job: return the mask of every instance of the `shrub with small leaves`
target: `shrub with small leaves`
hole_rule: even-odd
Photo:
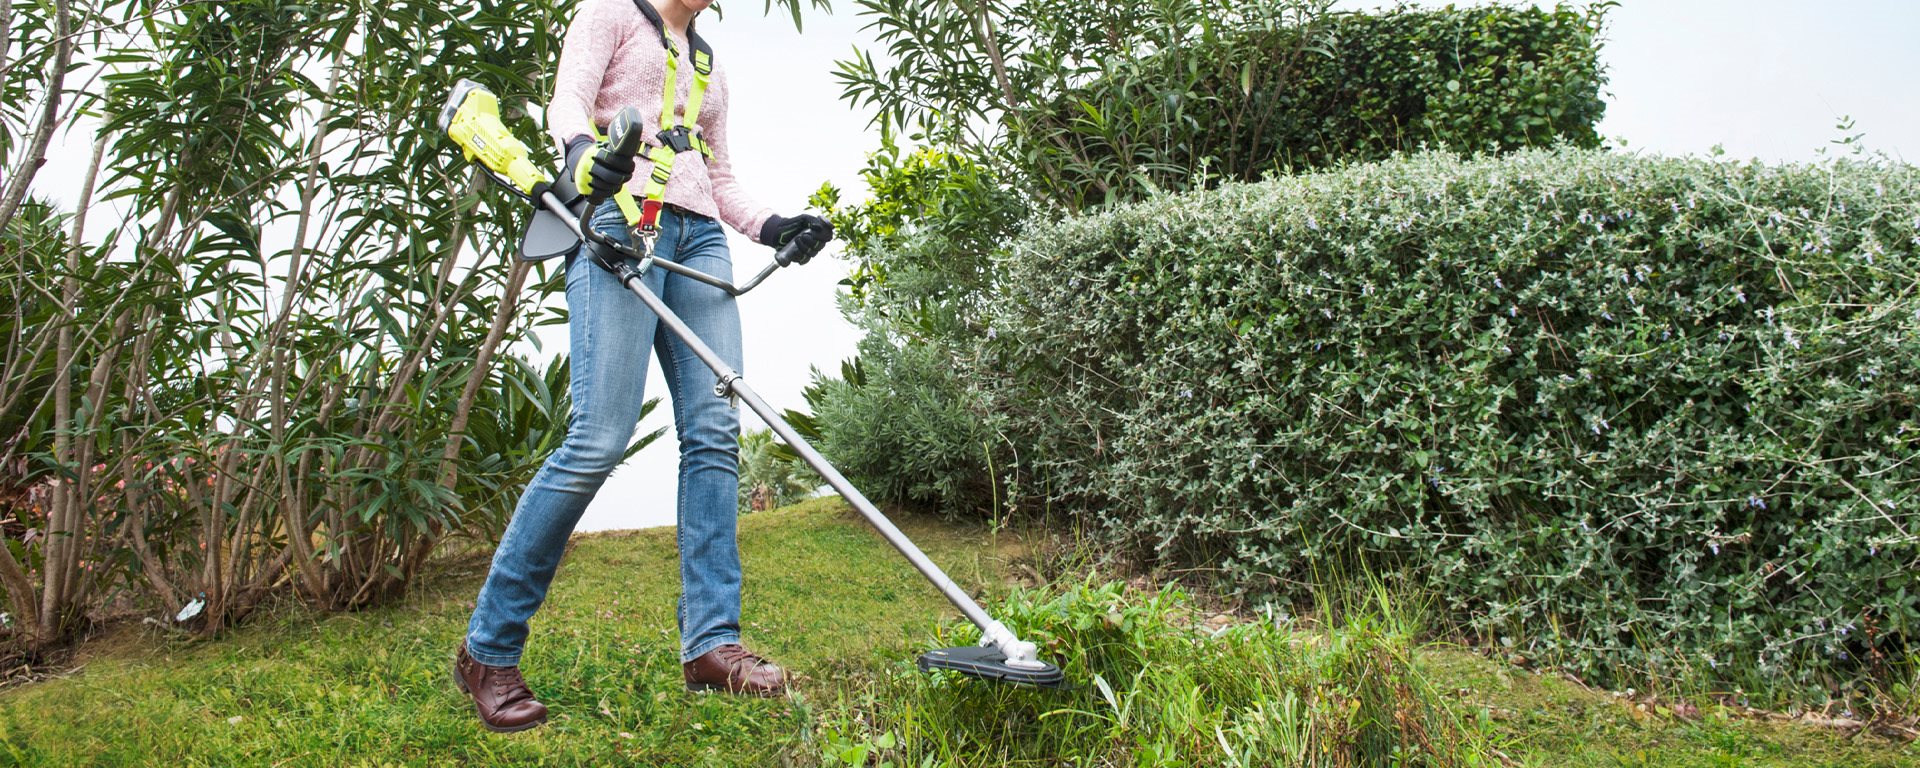
[[[1174,197],[1034,229],[1010,250],[983,314],[993,329],[971,374],[1018,446],[1029,506],[1079,512],[1115,541],[1160,562],[1209,565],[1247,592],[1303,597],[1326,564],[1360,561],[1433,590],[1472,636],[1530,661],[1557,664],[1602,681],[1629,678],[1743,691],[1754,703],[1855,697],[1899,673],[1920,623],[1920,413],[1920,175],[1910,166],[1853,159],[1786,167],[1563,150],[1468,160],[1438,153]]]

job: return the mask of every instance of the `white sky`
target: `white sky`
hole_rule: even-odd
[[[1703,154],[1719,144],[1733,157],[1780,161],[1808,160],[1842,134],[1834,124],[1848,114],[1867,147],[1907,161],[1920,154],[1920,101],[1914,97],[1920,50],[1910,39],[1920,30],[1920,2],[1906,0],[1628,0],[1612,11],[1603,57],[1609,71],[1608,110],[1600,131],[1619,147],[1658,154]],[[845,106],[831,72],[833,61],[868,43],[850,0],[839,0],[839,16],[808,15],[805,34],[796,33],[786,16],[761,17],[757,1],[735,0],[726,19],[704,19],[700,28],[729,72],[732,94],[729,130],[736,173],[765,203],[790,216],[823,181],[833,181],[851,201],[865,193],[857,173],[878,140],[865,129],[869,116]],[[833,295],[849,264],[829,256],[780,273],[742,299],[747,380],[777,408],[800,408],[811,365],[836,372],[840,361],[853,355],[858,334],[838,314]],[[678,456],[671,432],[671,408],[663,405],[640,429],[669,428],[668,435],[617,471],[583,518],[580,531],[672,524]],[[91,140],[82,126],[57,142],[47,167],[36,178],[36,192],[72,205]],[[736,234],[732,243],[737,275],[750,275],[768,260],[769,251]],[[517,351],[541,359],[566,348],[565,330],[549,328],[538,353],[525,344]],[[652,365],[648,394],[665,397],[665,384]],[[1370,7],[1380,3],[1346,1],[1345,8]],[[760,426],[749,412],[747,426]]]

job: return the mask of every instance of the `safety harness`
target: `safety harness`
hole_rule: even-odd
[[[613,196],[629,226],[637,228],[642,236],[655,234],[666,187],[678,154],[695,149],[710,160],[714,156],[710,146],[697,132],[697,120],[713,71],[713,50],[694,30],[691,21],[686,32],[692,51],[694,80],[684,110],[684,125],[678,120],[675,109],[677,79],[679,67],[679,51],[657,9],[647,0],[633,0],[636,7],[659,34],[666,52],[661,127],[647,156],[652,166],[639,203],[623,188]],[[576,188],[585,189],[588,164],[582,163],[576,173]],[[605,140],[600,135],[596,125],[596,139]]]

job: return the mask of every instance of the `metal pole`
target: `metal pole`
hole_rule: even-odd
[[[674,262],[656,260],[653,265],[726,291],[736,297],[744,294],[758,285],[782,265],[776,262],[768,264],[765,268],[746,284],[737,286],[713,275]]]
[[[983,632],[981,645],[997,648],[1009,666],[1026,669],[1045,669],[1048,665],[1037,660],[1037,646],[1022,640],[1002,623],[995,620],[923,552],[755,392],[660,299],[640,283],[642,266],[613,271],[617,278],[639,298],[676,337],[688,346],[718,377],[715,396],[738,396],[873,526],[962,613]],[[654,259],[649,263],[723,289],[736,296],[750,290],[787,261],[784,249],[780,256],[744,287],[737,288],[719,278],[676,264]],[[567,222],[575,234],[587,240],[584,221],[574,219],[566,207],[551,193],[543,194],[541,202]]]
[[[787,264],[783,258],[777,257],[744,285],[736,285],[713,275],[674,262],[655,260],[653,265],[726,291],[736,297],[742,295],[756,287],[776,271]],[[552,192],[544,192],[541,198],[541,203],[564,222],[577,238],[583,240],[588,239],[582,222],[575,219],[571,211]]]
[[[933,562],[856,488],[799,435],[775,410],[760,397],[660,299],[635,280],[630,279],[624,282],[656,315],[659,319],[715,373],[719,380],[716,396],[737,395],[760,417],[871,524],[971,621],[985,630],[997,623]]]

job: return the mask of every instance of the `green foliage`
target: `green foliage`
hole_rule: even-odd
[[[1335,14],[1316,30],[1319,48],[1262,99],[1250,97],[1270,117],[1240,130],[1217,130],[1206,137],[1224,157],[1272,158],[1268,166],[1289,170],[1320,168],[1426,146],[1470,152],[1505,151],[1564,143],[1591,148],[1601,143],[1595,127],[1605,112],[1601,92],[1605,79],[1599,59],[1599,40],[1609,3],[1596,3],[1582,9],[1562,4],[1553,8],[1492,5],[1424,10],[1405,6],[1377,13]],[[1287,37],[1301,31],[1283,30],[1241,42],[1252,49],[1285,47]],[[1226,163],[1219,168],[1225,178],[1253,181],[1260,168]],[[1213,94],[1235,86],[1230,69],[1214,72],[1204,85]],[[1217,114],[1195,116],[1198,122],[1233,125],[1233,116],[1221,108]],[[1238,85],[1259,93],[1258,73]],[[1243,72],[1252,71],[1256,61],[1241,64]]]
[[[968,396],[953,355],[987,327],[978,319],[980,299],[990,286],[993,252],[1017,232],[1026,210],[992,173],[961,155],[931,148],[905,153],[890,142],[870,157],[863,175],[874,198],[860,205],[841,206],[837,190],[826,187],[814,202],[828,212],[846,242],[845,256],[855,262],[842,311],[867,333],[859,346],[859,363],[843,366],[838,381],[818,374],[806,397],[813,413],[796,422],[811,428],[822,450],[871,498],[985,513],[999,494],[991,471],[994,433],[982,423],[993,418]]]
[[[821,737],[828,765],[1000,765],[1031,764],[1138,766],[1465,766],[1494,764],[1483,735],[1457,721],[1412,662],[1412,639],[1378,609],[1354,614],[1324,636],[1299,632],[1270,619],[1209,627],[1186,593],[1176,588],[1138,594],[1120,584],[1088,582],[1059,589],[1017,593],[996,608],[995,615],[1044,645],[1043,655],[1061,662],[1080,690],[1060,692],[989,685],[947,672],[928,677],[912,671],[883,675],[870,687],[827,711]],[[977,629],[965,624],[949,626],[932,643],[963,646],[977,640]]]
[[[55,226],[76,232],[48,240],[18,218],[6,223],[7,238],[44,243],[43,251],[5,266],[37,280],[9,294],[41,315],[5,317],[6,367],[0,390],[0,455],[55,501],[22,511],[10,544],[42,535],[52,556],[0,571],[14,616],[38,601],[80,614],[114,590],[132,586],[155,612],[170,617],[191,601],[199,611],[188,627],[216,632],[289,583],[319,605],[356,606],[397,594],[443,535],[494,529],[508,511],[495,484],[526,475],[533,461],[466,440],[467,418],[480,394],[526,372],[497,377],[486,361],[531,324],[518,270],[493,247],[467,252],[468,242],[512,243],[521,209],[481,210],[467,168],[433,128],[441,101],[455,78],[474,75],[511,97],[530,93],[558,51],[559,9],[549,0],[469,7],[403,2],[375,6],[250,0],[216,4],[92,3],[73,6],[81,55],[100,76],[67,78],[62,119],[91,111],[101,119],[97,184]],[[45,29],[48,3],[15,5],[28,19],[8,33]],[[34,644],[56,644],[67,632],[44,615]],[[9,136],[31,131],[27,113],[0,113]],[[41,430],[73,438],[69,447],[25,436]],[[67,252],[89,212],[85,253]],[[508,117],[527,134],[533,126],[522,112]]]
[[[966,333],[966,303],[989,284],[991,254],[1020,229],[1027,209],[992,171],[959,153],[929,147],[906,153],[890,140],[869,156],[861,176],[872,197],[864,204],[844,205],[838,189],[825,185],[812,201],[832,218],[845,257],[856,262],[846,285],[861,306],[873,310],[892,325],[917,336],[947,336]]]
[[[888,139],[862,173],[873,198],[849,207],[830,186],[814,202],[829,211],[855,265],[846,313],[867,335],[860,348],[866,384],[823,382],[814,403],[831,458],[863,488],[881,498],[960,511],[994,510],[1020,476],[1005,473],[1020,451],[997,436],[1003,416],[968,385],[975,347],[990,330],[980,315],[995,291],[993,259],[1026,226],[1046,226],[1029,205],[1075,207],[1371,156],[1426,142],[1502,150],[1561,138],[1591,145],[1601,108],[1595,43],[1600,11],[1483,8],[1336,15],[1317,3],[1089,4],[1042,1],[975,5],[908,3],[862,5],[897,60],[881,70],[868,57],[842,66],[848,100],[879,106],[884,127],[913,127],[936,137],[964,135],[967,141],[905,154]],[[1007,58],[1016,99],[997,90],[990,39]]]
[[[1402,6],[1378,12],[1334,12],[1327,0],[1183,0],[1148,3],[1086,3],[1075,0],[989,0],[975,4],[900,0],[859,4],[887,56],[863,52],[839,65],[847,101],[876,109],[882,130],[910,129],[1004,172],[1026,197],[1071,211],[1231,180],[1253,181],[1270,172],[1319,167],[1425,145],[1475,151],[1549,145],[1558,139],[1593,147],[1603,105],[1597,40],[1607,2],[1589,9],[1491,6],[1426,10]]]
[[[1755,701],[1861,699],[1893,679],[1920,621],[1920,516],[1915,510],[1920,340],[1920,174],[1910,167],[1840,159],[1820,166],[1774,167],[1563,150],[1468,160],[1433,154],[1125,207],[1033,232],[1004,257],[1005,278],[985,311],[997,333],[970,372],[1004,422],[1043,501],[1091,519],[1114,540],[1151,559],[1213,567],[1247,592],[1300,597],[1320,568],[1357,558],[1432,589],[1472,636],[1531,661],[1562,665],[1592,679],[1738,691]]]
[[[28,199],[8,229],[0,232],[0,283],[7,296],[16,297],[4,309],[4,322],[11,328],[43,327],[53,324],[61,309],[57,298],[35,288],[46,283],[46,275],[59,272],[67,251],[68,240],[61,230],[67,219],[45,203]],[[51,408],[0,407],[0,443],[8,447],[0,455],[24,456],[47,451],[51,441]],[[8,402],[27,393],[44,393],[53,385],[55,361],[44,354],[37,359],[4,368],[0,391]],[[0,496],[24,490],[22,486],[37,479],[34,470],[46,471],[40,467],[24,468],[0,474]],[[88,299],[98,300],[98,293],[90,293]]]
[[[768,510],[797,503],[812,494],[824,481],[808,467],[799,461],[796,454],[779,443],[771,430],[763,429],[743,431],[739,439],[739,512],[743,514]]]
[[[0,553],[0,590],[21,627],[8,644],[43,649],[61,643],[112,590],[131,587],[168,618],[191,603],[191,629],[214,633],[288,585],[323,607],[357,607],[398,594],[445,536],[497,534],[523,485],[566,426],[564,367],[540,373],[514,359],[502,373],[491,362],[538,320],[524,288],[530,268],[505,257],[529,211],[523,204],[485,206],[481,179],[437,128],[442,102],[457,79],[473,77],[501,95],[505,123],[524,139],[540,133],[527,99],[546,96],[571,0],[364,3],[249,0],[215,3],[153,3],[142,0],[0,0],[0,180],[19,190],[41,169],[32,140],[62,125],[98,125],[98,155],[89,168],[59,169],[88,181],[72,213],[0,203],[0,272],[12,310],[0,319],[0,506],[16,520]],[[814,9],[828,9],[828,0],[766,0],[762,11]],[[557,159],[546,141],[529,141],[536,165]],[[71,77],[53,78],[72,54]]]
[[[979,397],[960,378],[943,345],[893,345],[872,334],[859,344],[859,363],[843,366],[839,380],[818,376],[807,394],[812,420],[822,435],[817,447],[869,498],[971,516],[990,516],[1005,493],[991,471],[998,442]]]

